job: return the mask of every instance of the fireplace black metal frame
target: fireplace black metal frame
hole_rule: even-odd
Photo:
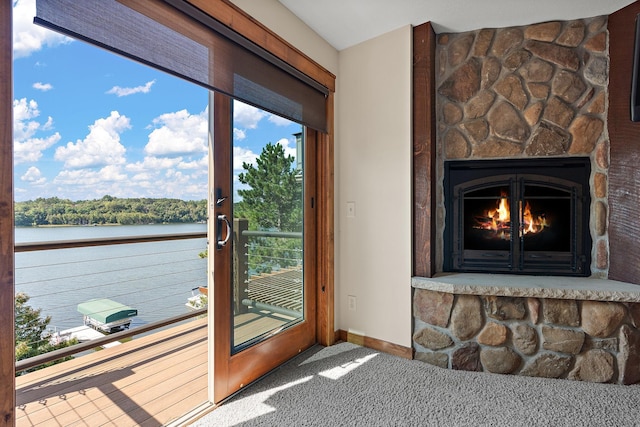
[[[446,215],[444,237],[444,271],[508,273],[515,274],[585,276],[590,276],[591,249],[592,245],[589,229],[590,198],[589,193],[590,159],[581,157],[560,158],[491,160],[449,161],[445,162],[444,186]],[[522,220],[515,217],[511,222],[509,236],[509,250],[475,250],[464,247],[465,235],[464,217],[466,195],[481,189],[497,186],[509,188],[510,212],[520,212],[519,204],[523,202],[525,189],[535,187],[552,189],[566,195],[563,199],[568,200],[570,213],[569,230],[570,247],[565,251],[526,250],[524,236],[520,229]]]

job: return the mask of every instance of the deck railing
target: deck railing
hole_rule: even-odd
[[[234,222],[234,251],[235,275],[233,279],[234,297],[234,309],[236,314],[246,313],[249,306],[258,307],[296,317],[302,316],[302,294],[292,302],[285,304],[271,304],[268,299],[255,298],[256,292],[251,295],[249,289],[251,280],[258,276],[254,266],[275,265],[299,271],[301,278],[302,260],[302,233],[289,232],[256,231],[248,230],[248,220],[237,218]],[[172,325],[205,314],[208,310],[204,308],[168,317],[126,330],[43,354],[16,362],[16,373],[47,363],[58,360],[117,341]],[[21,253],[120,245],[127,245],[207,238],[207,232],[191,232],[189,233],[149,235],[56,241],[19,243],[15,245],[15,253]],[[84,279],[94,273],[69,274],[53,281],[80,277]],[[273,242],[299,240],[299,243],[275,247]],[[127,288],[131,280],[127,279],[122,283],[114,282],[109,285]],[[71,270],[79,263],[87,260],[66,262]],[[120,270],[102,272],[102,273],[116,275]],[[161,281],[167,279],[160,273],[156,280]],[[191,248],[195,258],[199,250]],[[70,305],[66,308],[72,312],[76,309]],[[94,285],[95,290],[101,290],[101,285]],[[180,285],[191,290],[193,286]],[[16,283],[16,289],[20,288],[20,283]],[[201,282],[207,282],[204,275]],[[120,298],[126,298],[126,291]],[[52,268],[58,264],[48,264]],[[178,286],[174,283],[166,286]],[[118,298],[118,294],[109,296]],[[153,257],[153,252],[147,255]],[[101,260],[91,260],[99,263]]]
[[[302,233],[296,232],[260,231],[248,230],[248,219],[234,219],[233,235],[234,241],[234,262],[235,266],[233,282],[234,286],[234,309],[236,314],[246,313],[249,306],[260,306],[265,309],[298,317],[302,315],[301,311],[271,304],[264,301],[259,301],[250,298],[249,287],[251,279],[252,266],[276,265],[280,268],[289,267],[302,268]],[[287,248],[269,247],[261,247],[259,242],[267,239],[271,241],[280,240],[299,240],[299,245]],[[302,303],[302,295],[300,295],[300,307]],[[259,273],[255,270],[254,274]]]
[[[206,314],[207,308],[198,309],[154,321],[119,332],[106,335],[100,338],[77,344],[30,358],[17,361],[15,367],[17,373],[52,361],[63,359],[69,356],[95,348],[113,342],[118,341],[165,327],[183,321]],[[206,232],[190,232],[188,233],[149,235],[87,239],[40,242],[28,242],[16,244],[14,249],[17,254],[21,253],[39,251],[44,251],[130,244],[137,244],[208,238]],[[71,272],[57,280],[66,280],[77,279],[78,275]],[[67,264],[74,265],[84,262],[94,262],[99,264],[101,260],[92,260],[72,261]],[[189,249],[197,260],[198,252],[205,249],[202,247]],[[112,272],[106,271],[101,273],[117,275],[117,270]],[[206,283],[206,272],[201,278],[200,282]],[[193,289],[191,285],[182,285],[182,288]],[[119,286],[127,288],[126,280]],[[16,283],[17,291],[21,287],[21,283]],[[51,264],[45,267],[53,268],[56,264]],[[94,273],[84,273],[87,278]],[[100,285],[96,285],[95,289],[100,291]],[[188,294],[183,296],[186,304]],[[153,252],[145,256],[153,257]],[[20,272],[17,266],[16,277]],[[45,291],[54,294],[55,290]],[[120,261],[111,259],[111,263]],[[174,282],[167,286],[175,286]],[[117,286],[117,282],[110,285]],[[71,310],[71,306],[67,307]]]

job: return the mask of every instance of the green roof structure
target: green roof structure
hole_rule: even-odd
[[[110,323],[136,316],[138,314],[137,309],[135,309],[125,305],[109,299],[95,299],[78,304],[77,310],[82,314],[102,323]]]

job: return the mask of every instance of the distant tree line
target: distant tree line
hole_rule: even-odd
[[[164,198],[118,198],[107,195],[100,199],[76,201],[54,197],[50,198],[39,198],[34,200],[15,203],[15,226],[114,224],[127,225],[158,223],[191,223],[207,221],[207,200],[192,201]]]

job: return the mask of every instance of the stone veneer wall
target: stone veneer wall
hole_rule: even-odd
[[[640,303],[607,302],[496,296],[457,295],[415,288],[413,306],[415,328],[413,336],[416,359],[445,368],[550,378],[562,378],[603,383],[634,384],[640,380]]]
[[[545,23],[528,26],[481,30],[463,33],[440,35],[436,51],[437,87],[438,188],[437,195],[438,210],[436,216],[439,233],[443,233],[445,217],[442,182],[444,160],[463,159],[589,156],[592,164],[591,193],[592,200],[590,230],[593,242],[591,271],[593,276],[606,278],[609,264],[607,229],[607,176],[609,164],[609,146],[606,118],[608,103],[608,34],[606,16],[587,19]],[[442,239],[437,239],[436,264],[441,272],[443,256]]]

